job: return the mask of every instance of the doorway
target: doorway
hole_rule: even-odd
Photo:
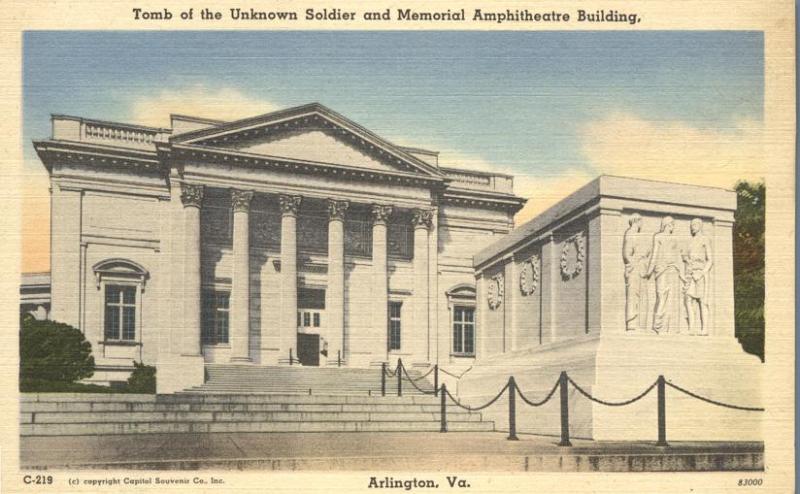
[[[320,338],[319,334],[301,333],[297,333],[297,351],[298,359],[303,366],[319,366],[320,360]]]

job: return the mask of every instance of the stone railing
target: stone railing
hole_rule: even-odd
[[[466,170],[446,168],[441,168],[454,187],[497,192],[506,193],[513,193],[513,179],[511,176],[481,172],[475,172]]]
[[[165,142],[172,131],[165,129],[102,121],[59,115],[54,115],[52,119],[53,129],[52,133],[53,139],[99,143],[116,146],[144,149],[153,149],[156,142]]]

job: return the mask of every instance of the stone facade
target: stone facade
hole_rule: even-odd
[[[91,342],[101,380],[122,380],[135,360],[158,366],[158,392],[172,392],[202,383],[204,363],[239,363],[243,365],[303,365],[368,366],[402,357],[408,365],[468,365],[474,360],[476,329],[472,326],[472,350],[459,338],[459,351],[454,351],[453,310],[475,307],[472,254],[513,228],[513,216],[525,202],[514,195],[510,176],[439,167],[436,152],[395,146],[348,119],[320,105],[312,104],[233,122],[223,122],[173,115],[171,128],[155,128],[55,115],[52,138],[33,143],[51,178],[51,318],[80,328]]]

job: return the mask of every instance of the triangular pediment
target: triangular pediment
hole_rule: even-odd
[[[313,104],[272,113],[252,118],[227,123],[175,136],[171,139],[172,143],[235,151],[255,155],[361,168],[379,172],[401,172],[430,177],[443,178],[442,173],[438,169],[340,115],[319,104]]]

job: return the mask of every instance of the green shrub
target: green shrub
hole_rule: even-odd
[[[156,391],[156,368],[151,366],[140,363],[134,361],[134,369],[127,382],[127,387],[125,392],[131,393],[154,394]]]
[[[42,321],[26,318],[21,322],[20,339],[20,382],[47,381],[69,383],[92,376],[95,368],[94,358],[91,354],[91,345],[85,338],[81,331],[69,325],[52,321]]]

